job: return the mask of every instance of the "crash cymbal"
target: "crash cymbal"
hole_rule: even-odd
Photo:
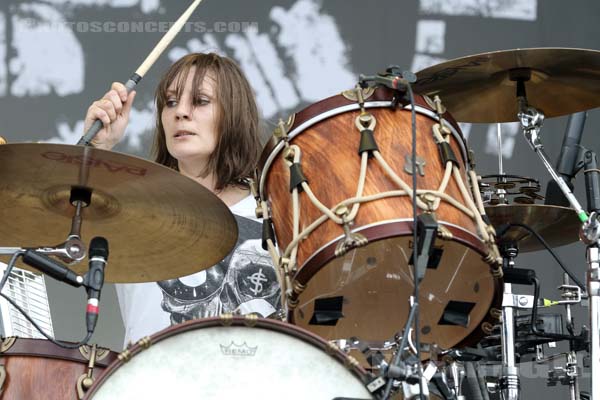
[[[547,118],[570,114],[600,106],[600,51],[581,49],[555,48],[533,48],[501,51],[473,55],[448,61],[425,69],[417,73],[417,81],[412,85],[415,92],[430,96],[439,95],[444,105],[458,122],[488,123],[517,121],[516,77],[529,74],[530,78],[525,83],[527,100],[530,105],[542,111]]]
[[[82,239],[87,245],[93,236],[103,236],[109,241],[110,254],[106,270],[106,280],[112,282],[141,282],[162,280],[188,275],[216,264],[231,250],[237,239],[237,225],[233,216],[225,204],[211,192],[196,182],[166,167],[132,156],[88,147],[50,144],[20,143],[0,146],[0,245],[8,247],[36,247],[60,244],[66,240],[75,210],[69,200],[72,186],[79,186],[92,189],[91,205],[83,209]],[[85,260],[71,267],[79,273],[85,273],[89,266]]]
[[[578,235],[581,224],[575,211],[570,208],[558,206],[538,204],[515,204],[511,205],[485,206],[485,211],[493,226],[497,228],[504,224],[519,223],[527,225],[540,234],[545,241],[552,247],[556,247],[569,244],[578,241]],[[500,243],[516,242],[520,252],[530,252],[544,249],[543,245],[532,235],[526,230],[519,227],[513,227],[498,239]]]

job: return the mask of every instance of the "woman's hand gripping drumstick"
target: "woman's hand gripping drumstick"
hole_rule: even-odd
[[[88,111],[85,121],[85,133],[77,145],[89,145],[93,143],[96,147],[107,148],[112,148],[121,138],[128,121],[131,104],[135,95],[130,93],[173,40],[185,25],[202,0],[196,0],[188,8],[159,42],[132,76],[125,84],[113,84],[111,89],[101,100],[94,102]],[[104,131],[97,140],[93,140],[102,131]],[[126,96],[122,96],[124,87]]]

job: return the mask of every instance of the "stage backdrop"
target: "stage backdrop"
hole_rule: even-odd
[[[126,137],[116,150],[143,156],[148,156],[154,118],[152,100],[158,77],[172,62],[188,52],[213,51],[228,55],[238,62],[253,85],[264,119],[265,139],[278,119],[321,99],[353,86],[359,73],[373,74],[393,63],[413,71],[456,57],[498,50],[535,47],[564,47],[598,49],[600,2],[593,0],[570,2],[555,0],[420,0],[405,1],[305,0],[260,1],[226,0],[205,0],[183,32],[141,83]],[[74,144],[82,134],[84,113],[92,101],[101,97],[113,81],[125,81],[190,1],[142,0],[3,0],[0,6],[0,133],[11,142],[38,141]],[[84,293],[47,281],[56,336],[62,339],[76,340],[83,335]],[[549,177],[525,142],[516,124],[503,124],[504,142],[502,151],[506,173],[526,175],[539,179],[545,185]],[[498,153],[495,124],[465,125],[462,130],[476,154],[478,173],[487,174],[498,172]],[[101,317],[95,341],[119,350],[122,343],[122,326],[113,288],[103,292]],[[518,266],[536,268],[543,281],[542,296],[557,298],[556,287],[561,283],[562,273],[544,251],[520,255]],[[547,389],[544,382],[547,367],[528,364],[524,368],[524,397],[565,398],[566,388]],[[546,120],[543,136],[548,152],[556,161],[566,123],[564,117]],[[577,243],[557,250],[583,280],[585,268],[584,245]],[[585,129],[584,145],[597,150],[599,141],[600,115],[592,110]],[[583,178],[576,183],[578,197],[584,201]],[[584,310],[576,313],[578,330],[586,314]],[[2,243],[9,247],[19,243]]]

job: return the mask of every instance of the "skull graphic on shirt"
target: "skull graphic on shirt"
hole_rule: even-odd
[[[162,309],[170,313],[172,324],[183,322],[187,320],[217,316],[224,313],[245,314],[251,312],[256,312],[265,317],[279,309],[280,290],[275,270],[270,257],[268,253],[262,249],[260,238],[243,239],[249,237],[248,233],[254,233],[254,237],[259,236],[260,223],[237,216],[240,238],[236,247],[224,260],[209,269],[184,278],[174,279],[158,282],[163,294]],[[258,303],[268,306],[260,309],[252,309],[257,299],[264,300]]]

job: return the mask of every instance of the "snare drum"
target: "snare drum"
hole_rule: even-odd
[[[0,399],[5,400],[45,400],[52,399],[71,400],[82,399],[86,391],[109,364],[116,360],[116,354],[107,349],[82,346],[78,349],[63,349],[46,340],[17,338],[11,337],[3,340],[0,344]]]
[[[330,340],[357,338],[367,341],[386,341],[402,330],[408,318],[410,297],[414,290],[412,259],[413,245],[412,174],[417,173],[418,214],[427,213],[437,221],[437,234],[420,287],[420,340],[446,348],[475,341],[490,330],[499,317],[502,281],[501,263],[492,227],[487,224],[469,154],[459,127],[450,115],[428,98],[416,96],[417,162],[412,164],[411,106],[404,97],[394,99],[394,93],[387,89],[348,91],[310,106],[279,125],[260,159],[257,213],[263,216],[266,227],[265,245],[276,240],[279,250],[270,245],[272,254],[282,271],[282,283],[285,287],[290,322]]]
[[[196,398],[205,400],[220,399],[240,399],[261,400],[267,398],[330,400],[337,398],[371,399],[366,383],[367,376],[358,363],[315,335],[289,324],[249,316],[245,318],[239,317],[225,317],[191,321],[171,327],[145,339],[119,355],[119,360],[108,368],[103,377],[90,390],[87,398],[116,400],[123,399],[173,399]]]

